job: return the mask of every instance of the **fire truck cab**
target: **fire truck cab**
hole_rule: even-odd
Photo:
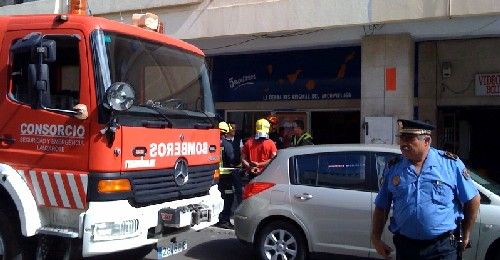
[[[222,207],[222,200],[214,180],[220,161],[219,135],[207,70],[202,52],[194,46],[159,33],[101,18],[75,15],[30,15],[0,17],[0,255],[5,259],[36,252],[38,258],[50,257],[51,249],[58,246],[84,257],[109,253],[155,244],[159,237],[172,235],[189,230],[198,230],[216,223]]]

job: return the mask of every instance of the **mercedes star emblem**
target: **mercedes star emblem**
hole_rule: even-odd
[[[188,174],[189,176],[187,161],[184,159],[180,159],[175,163],[174,172],[174,179],[175,183],[179,186],[181,186],[187,183],[189,178]]]

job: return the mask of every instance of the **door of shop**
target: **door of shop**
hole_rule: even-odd
[[[313,111],[311,114],[311,132],[314,138],[315,144],[329,144],[352,143],[360,143],[360,111]]]
[[[500,182],[500,166],[497,162],[498,160],[497,151],[500,146],[500,139],[498,136],[500,132],[500,124],[497,122],[500,117],[500,107],[497,106],[493,107],[451,107],[439,108],[438,119],[437,145],[441,149],[455,153],[465,162],[467,166],[488,177]]]

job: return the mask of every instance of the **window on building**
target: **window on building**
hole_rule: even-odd
[[[232,112],[227,112],[227,121],[234,122],[237,127],[237,134],[245,140],[255,135],[255,123],[258,119],[263,118],[270,114],[270,111],[236,111]]]

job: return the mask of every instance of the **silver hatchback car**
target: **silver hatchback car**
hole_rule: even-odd
[[[306,146],[279,150],[277,157],[272,161],[262,174],[254,179],[245,187],[243,196],[244,200],[236,210],[234,215],[235,233],[239,240],[253,244],[257,254],[263,259],[305,259],[309,253],[315,252],[375,258],[379,257],[371,245],[370,238],[373,203],[377,194],[380,180],[387,162],[401,153],[398,146],[353,144],[351,145],[326,145]],[[472,234],[472,248],[465,252],[464,259],[500,259],[500,196],[500,185],[473,174],[471,174],[482,197],[479,217]],[[383,239],[388,243],[392,243],[391,234],[386,228]]]

